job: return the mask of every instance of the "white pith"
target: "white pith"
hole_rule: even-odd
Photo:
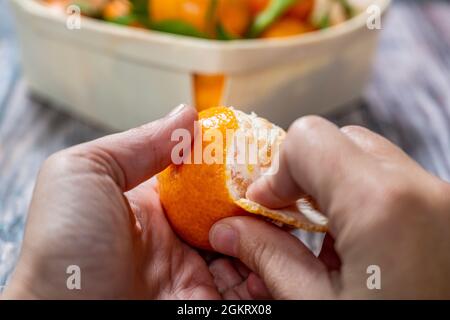
[[[257,148],[256,165],[249,165],[248,163],[240,164],[237,160],[242,153],[249,152],[245,150],[247,143],[241,144],[237,144],[234,138],[230,144],[227,144],[226,164],[227,178],[227,186],[231,196],[235,200],[237,205],[249,212],[263,216],[268,220],[280,226],[287,224],[292,227],[301,228],[311,231],[325,232],[329,220],[318,211],[307,197],[300,198],[295,204],[283,209],[273,210],[265,207],[246,198],[246,191],[251,184],[264,174],[267,174],[269,170],[276,168],[275,161],[279,162],[279,148],[286,136],[286,132],[277,126],[262,118],[253,113],[249,115],[240,111],[232,109],[239,124],[240,132],[245,138],[245,142],[249,143],[256,141]]]
[[[234,136],[233,142],[228,146],[227,153],[227,178],[228,188],[232,197],[236,200],[245,198],[245,194],[249,185],[255,181],[270,169],[275,157],[278,157],[278,149],[286,135],[285,131],[279,127],[262,118],[258,117],[255,113],[249,114],[233,109],[232,109],[239,124],[239,131]],[[246,160],[249,156],[250,143],[255,143],[257,152],[255,157],[257,161],[252,163],[243,163],[239,160],[246,156]],[[245,143],[237,143],[236,138],[245,136]]]

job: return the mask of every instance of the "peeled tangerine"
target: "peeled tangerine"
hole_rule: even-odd
[[[202,134],[197,136],[192,147],[190,141],[182,164],[170,166],[158,176],[160,197],[168,219],[176,233],[190,245],[203,249],[212,250],[209,241],[209,231],[214,223],[224,218],[234,216],[258,216],[281,226],[288,226],[318,232],[326,232],[328,221],[317,209],[311,198],[306,196],[298,200],[296,204],[284,209],[274,210],[266,208],[245,198],[246,191],[250,184],[263,175],[273,173],[278,166],[278,149],[286,134],[283,130],[264,119],[253,114],[249,115],[233,108],[215,107],[199,113],[199,121]]]

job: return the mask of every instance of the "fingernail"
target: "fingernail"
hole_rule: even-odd
[[[174,116],[180,113],[186,106],[185,104],[182,104],[178,106],[171,111],[168,115],[170,117]]]
[[[217,251],[223,254],[231,256],[237,256],[237,250],[238,236],[236,231],[229,225],[222,223],[214,225],[210,233],[210,241],[213,248]]]

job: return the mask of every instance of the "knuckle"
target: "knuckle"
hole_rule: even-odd
[[[450,211],[450,183],[444,182],[446,181],[439,180],[437,184],[436,185],[436,195],[437,203],[438,203],[442,204],[443,208],[448,212]]]
[[[351,135],[356,134],[366,133],[368,130],[365,128],[361,126],[355,125],[349,125],[341,128],[341,130],[343,133]]]
[[[53,154],[48,157],[44,162],[41,170],[45,171],[50,170],[54,172],[64,172],[69,171],[74,162],[70,159],[71,157],[67,151],[60,151],[58,152]]]
[[[152,163],[157,164],[163,163],[164,155],[161,149],[163,146],[158,143],[154,143],[155,141],[159,141],[161,136],[164,136],[165,130],[167,129],[162,120],[159,120],[128,130],[128,136],[133,139],[136,150],[141,150],[150,149],[149,156],[148,163]]]
[[[275,255],[275,253],[272,246],[269,244],[262,241],[259,241],[259,242],[254,248],[252,259],[253,259],[253,265],[258,269],[259,273],[263,274],[267,273],[263,270],[267,270],[267,268],[271,268],[272,262]]]
[[[450,184],[442,181],[441,183],[440,192],[443,198],[446,199],[449,203],[450,205]]]
[[[321,128],[328,123],[328,121],[321,117],[313,115],[309,115],[311,116],[306,116],[298,119],[294,122],[289,131],[300,132],[308,132],[315,131]]]
[[[404,205],[409,203],[413,197],[414,193],[410,186],[409,186],[404,182],[400,180],[392,180],[384,184],[380,185],[376,188],[373,188],[374,192],[373,197],[375,201],[380,207],[383,210],[387,212],[392,212]],[[399,210],[400,213],[403,210]]]
[[[263,264],[266,254],[268,247],[265,243],[257,242],[259,243],[255,243],[255,245],[253,249],[253,256],[252,254],[253,263],[255,266],[259,266],[263,265]]]
[[[134,128],[128,130],[128,135],[132,136],[140,142],[144,144],[148,143],[148,141],[155,140],[157,136],[162,136],[167,127],[167,125],[163,119],[160,119]]]
[[[259,273],[263,273],[266,268],[272,265],[273,261],[272,259],[276,256],[277,252],[273,244],[272,244],[265,238],[260,235],[260,232],[255,232],[256,230],[247,229],[249,219],[252,219],[252,224],[256,223],[263,227],[264,221],[258,221],[253,218],[240,218],[240,223],[236,226],[241,236],[239,255],[242,260],[247,260],[249,265],[256,269]]]

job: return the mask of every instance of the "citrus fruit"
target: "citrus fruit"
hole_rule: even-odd
[[[279,38],[288,37],[305,33],[312,31],[314,29],[310,25],[297,19],[291,18],[283,18],[272,25],[262,34],[262,38]]]
[[[288,16],[299,19],[305,21],[307,21],[314,8],[315,4],[315,0],[301,0],[303,1],[298,1],[298,3],[291,8],[287,13]]]
[[[112,0],[107,3],[103,9],[103,18],[106,20],[111,20],[111,21],[119,18],[122,17],[130,15],[132,8],[131,2],[127,0]]]
[[[285,132],[268,121],[253,114],[249,115],[233,108],[217,107],[205,110],[199,114],[199,129],[193,144],[185,154],[183,163],[177,165],[173,164],[158,175],[158,187],[161,201],[173,230],[190,245],[203,249],[212,250],[209,241],[209,230],[215,222],[227,217],[248,215],[261,217],[277,224],[306,229],[310,231],[325,232],[327,228],[327,221],[307,197],[299,200],[296,205],[280,210],[272,210],[264,207],[245,198],[246,191],[250,184],[263,175],[268,174],[276,168],[279,147],[285,137]]]
[[[265,9],[268,5],[270,0],[248,0],[249,5],[252,15],[255,16],[257,15]]]
[[[299,0],[287,11],[286,15],[292,17],[297,18],[303,20],[307,20],[312,12],[315,5],[315,0]],[[257,15],[267,8],[271,0],[248,0],[253,15]]]
[[[78,7],[83,15],[91,16],[95,16],[100,14],[105,6],[110,0],[51,0],[44,0],[44,3],[55,9],[59,11],[66,12],[70,5],[74,5]]]
[[[200,31],[205,32],[208,30],[208,13],[211,4],[209,0],[151,0],[149,3],[149,7],[150,17],[152,22],[170,21],[177,20],[188,23],[196,28]]]
[[[237,37],[238,38],[244,36],[251,22],[251,15],[250,9],[246,1],[238,0],[219,0],[218,3],[217,14],[219,22],[227,34],[233,37]]]

